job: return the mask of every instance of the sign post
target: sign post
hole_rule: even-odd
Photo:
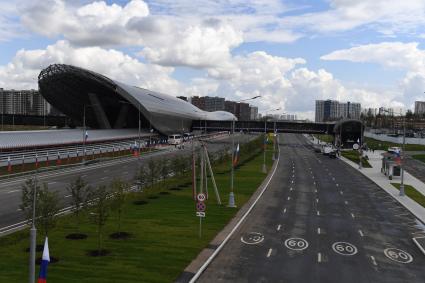
[[[202,218],[206,217],[205,216],[206,205],[204,201],[206,200],[206,196],[205,194],[201,192],[202,193],[198,193],[196,197],[197,201],[196,208],[196,216],[199,217],[199,237],[203,236],[202,235]]]

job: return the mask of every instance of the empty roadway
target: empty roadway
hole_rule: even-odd
[[[245,221],[201,276],[198,282],[344,282],[425,282],[425,257],[412,242],[412,233],[422,233],[416,226],[415,218],[404,208],[368,179],[340,160],[335,160],[314,152],[302,135],[288,134],[280,137],[280,160],[276,172],[264,194]]]

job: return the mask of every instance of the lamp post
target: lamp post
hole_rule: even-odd
[[[140,103],[138,103],[138,161],[140,161],[140,157],[141,139],[141,114]],[[119,103],[124,104],[134,105],[131,103],[123,100],[119,100]]]
[[[273,111],[277,111],[281,109],[282,108],[278,108],[274,109],[269,109],[265,111],[264,128],[264,132],[263,149],[263,160],[262,171],[263,173],[267,173],[266,160],[266,145],[267,127],[267,112]]]
[[[242,102],[256,99],[262,96],[254,96],[254,97],[247,99],[236,101],[235,100],[234,107],[234,115],[232,121],[232,128],[231,126],[232,134],[232,142],[231,161],[231,178],[230,191],[229,196],[228,207],[236,207],[234,195],[234,158],[235,142],[234,138],[235,124],[236,104]]]
[[[400,185],[399,196],[405,196],[404,177],[404,169],[405,151],[405,146],[406,128],[406,115],[403,116],[402,112],[397,113],[403,118],[403,136],[402,149],[402,153],[400,157],[401,159],[400,169],[401,171],[401,180]],[[391,111],[385,110],[383,111],[388,113]]]
[[[36,238],[37,230],[35,224],[36,212],[36,208],[37,186],[37,174],[38,170],[36,167],[35,175],[34,176],[33,193],[33,197],[32,218],[32,225],[30,231],[30,249],[29,270],[29,283],[34,283],[35,281],[35,271],[36,249]]]

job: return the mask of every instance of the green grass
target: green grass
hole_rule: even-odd
[[[369,148],[377,150],[387,150],[389,146],[390,147],[402,147],[402,145],[400,144],[390,142],[382,141],[371,138],[365,137],[365,141],[367,144]],[[425,150],[425,145],[409,144],[405,144],[405,150],[408,151],[421,151]]]
[[[74,220],[70,215],[61,218],[56,229],[52,230],[49,236],[50,255],[59,258],[59,262],[49,265],[48,280],[52,282],[173,282],[191,261],[235,215],[238,209],[226,208],[229,190],[229,166],[227,163],[215,168],[216,175],[216,179],[223,205],[217,206],[211,183],[209,187],[210,198],[207,202],[206,217],[202,224],[202,238],[198,237],[199,218],[195,216],[194,204],[192,197],[191,184],[180,190],[172,190],[161,187],[140,193],[132,193],[127,200],[121,230],[131,233],[132,237],[127,240],[111,240],[107,235],[117,231],[117,215],[113,212],[104,230],[104,248],[112,252],[108,256],[96,258],[87,256],[86,252],[97,248],[96,228],[85,219],[80,227],[80,231],[88,235],[87,239],[78,241],[64,239],[67,234],[76,232]],[[29,231],[25,230],[0,238],[0,251],[2,260],[0,260],[0,282],[27,282],[28,253],[24,252],[29,242]],[[262,155],[260,151],[253,159],[240,166],[235,172],[235,197],[238,208],[242,207],[265,178],[266,174],[261,173]],[[168,188],[190,183],[190,176],[168,180]],[[147,205],[134,205],[133,200],[147,200]],[[267,152],[267,164],[270,169],[272,150]],[[37,243],[41,244],[44,240],[39,234]],[[149,196],[157,196],[157,199],[149,199]],[[159,194],[166,191],[170,194]]]
[[[352,161],[357,164],[359,163],[359,154],[358,152],[353,150],[348,150],[350,151],[341,151],[342,156]],[[365,168],[370,168],[372,167],[369,163],[365,158],[362,158],[362,166]]]
[[[404,184],[405,190],[405,194],[413,200],[415,201],[422,206],[425,207],[425,196],[423,195],[414,188],[413,186]],[[400,190],[400,184],[398,183],[390,183],[399,190]]]
[[[419,154],[415,155],[412,155],[412,159],[413,158],[417,160],[421,161],[425,163],[425,154]]]
[[[331,135],[321,134],[318,134],[314,135],[316,138],[324,142],[329,143],[333,143],[334,139],[335,138]]]

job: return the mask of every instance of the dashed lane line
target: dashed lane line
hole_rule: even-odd
[[[363,234],[362,230],[358,230],[358,234],[359,233],[361,237],[364,237],[364,232]]]
[[[351,216],[354,220],[355,217],[356,216],[352,213],[351,212]]]
[[[317,211],[317,216],[320,216],[320,211]]]
[[[17,190],[12,190],[7,192],[7,194],[13,193],[21,191],[20,189],[15,189]]]
[[[267,258],[269,258],[271,256],[272,250],[271,248],[270,248],[267,254]]]
[[[283,213],[285,214],[287,209],[285,208],[284,207]]]
[[[374,256],[370,256],[372,261],[373,265],[377,266],[377,263]]]
[[[344,201],[345,204],[348,205],[348,201]]]
[[[281,227],[281,224],[278,225],[276,230],[279,231],[280,231]]]
[[[291,199],[289,195],[287,199],[289,201]]]
[[[63,197],[68,198],[72,196],[73,195],[66,195]]]
[[[322,261],[322,256],[320,252],[319,251],[317,259],[318,263],[321,263]]]
[[[319,234],[320,236],[321,232],[321,228],[319,228],[321,227],[317,228],[317,234]]]

